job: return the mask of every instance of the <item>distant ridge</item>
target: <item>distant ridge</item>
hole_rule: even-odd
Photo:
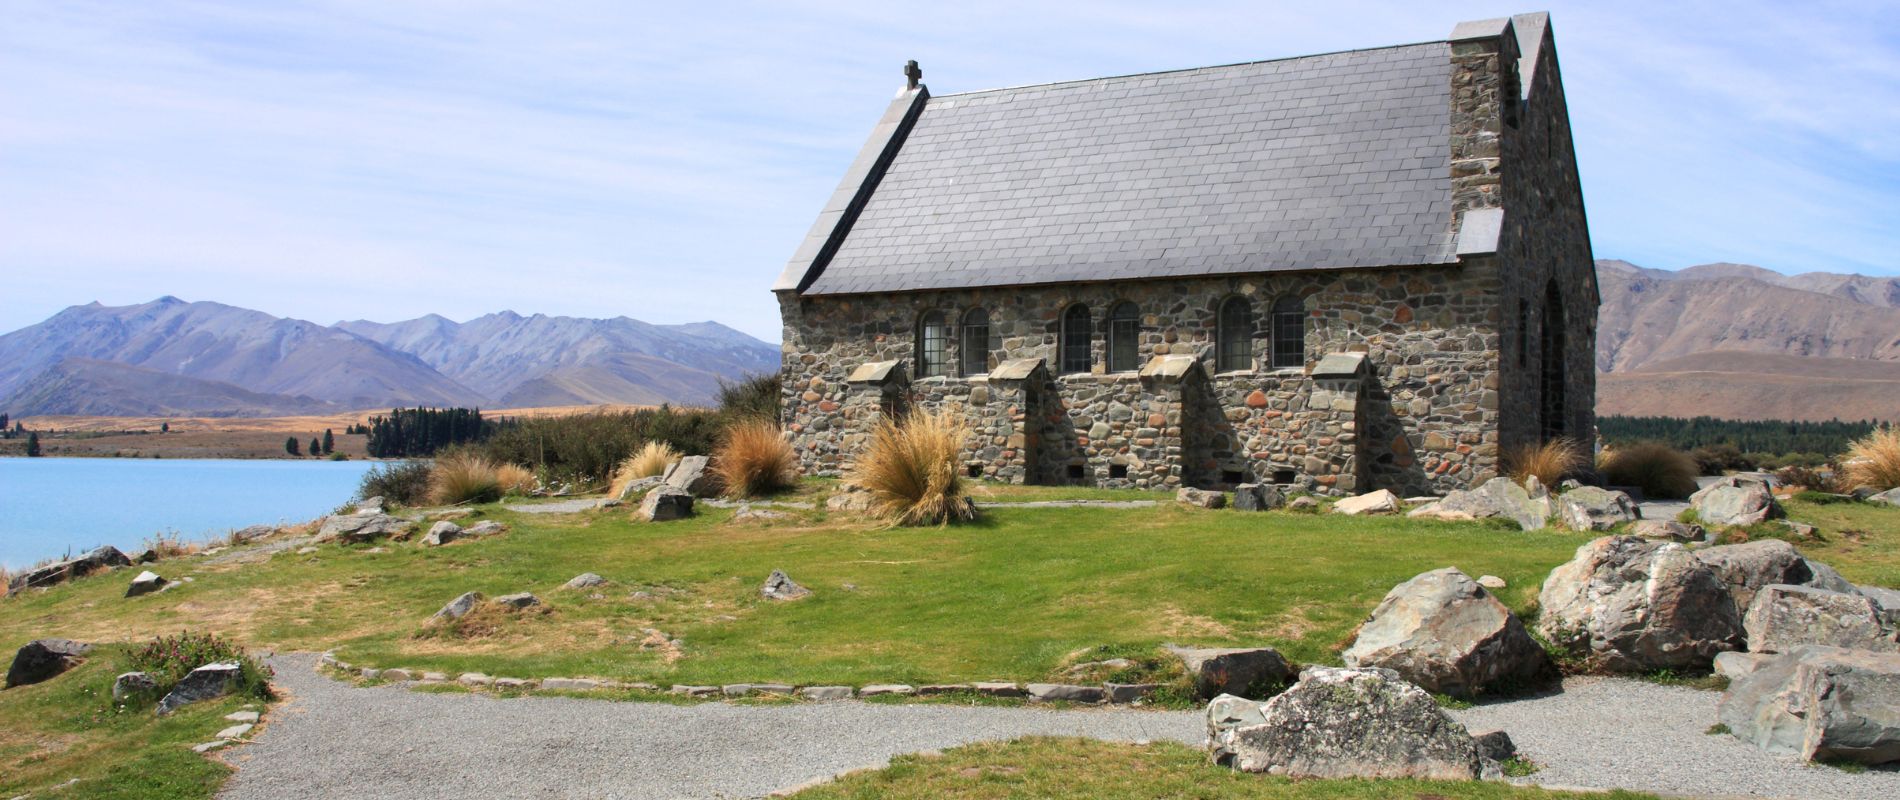
[[[1601,301],[1597,356],[1599,413],[1682,416],[1685,410],[1734,419],[1900,419],[1900,278],[1822,273],[1788,275],[1752,265],[1716,262],[1675,271],[1648,269],[1622,260],[1597,261]]]
[[[187,302],[168,296],[145,304],[111,307],[95,303],[71,307],[40,323],[0,337],[0,410],[16,416],[59,414],[115,415],[280,416],[411,405],[514,407],[590,404],[712,403],[720,381],[778,369],[779,348],[713,322],[658,326],[625,317],[605,320],[497,313],[459,324],[434,314],[390,325],[357,320],[328,326],[210,302]]]

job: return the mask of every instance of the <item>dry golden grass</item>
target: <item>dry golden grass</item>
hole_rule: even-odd
[[[5,597],[9,591],[9,586],[14,576],[11,570],[4,565],[0,563],[0,598]]]
[[[724,494],[734,498],[746,498],[788,488],[796,483],[798,475],[798,462],[795,452],[776,426],[764,421],[741,421],[727,427],[713,454],[710,470],[720,483]]]
[[[528,495],[538,486],[534,472],[523,466],[511,463],[502,463],[496,467],[496,476],[504,495]]]
[[[1506,455],[1506,472],[1511,479],[1521,484],[1529,477],[1534,476],[1546,486],[1556,486],[1563,478],[1588,464],[1582,447],[1574,439],[1560,438],[1537,445],[1525,445]]]
[[[471,452],[461,451],[438,458],[431,469],[429,498],[431,502],[441,505],[493,502],[501,497],[503,489],[497,465],[487,458]]]
[[[1900,427],[1889,425],[1875,429],[1867,436],[1855,441],[1850,445],[1843,463],[1850,484],[1871,486],[1883,490],[1900,487]]]
[[[153,550],[162,559],[166,559],[193,554],[204,549],[203,545],[185,541],[177,531],[168,531],[150,535],[144,539],[141,549]]]
[[[851,481],[872,493],[873,512],[898,524],[935,524],[974,518],[974,507],[967,496],[959,469],[963,445],[969,434],[960,417],[946,411],[918,412],[907,415],[901,422],[881,417],[873,430],[871,442],[851,471]]]
[[[609,493],[609,497],[619,497],[627,485],[644,478],[661,476],[670,465],[682,457],[681,453],[665,442],[649,441],[633,454],[622,461],[614,473]]]
[[[1643,441],[1622,446],[1606,451],[1599,460],[1598,468],[1609,485],[1639,487],[1646,498],[1685,499],[1697,489],[1696,477],[1700,470],[1692,457],[1661,442]]]

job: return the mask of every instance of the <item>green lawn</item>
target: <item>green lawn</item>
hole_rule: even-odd
[[[886,529],[813,511],[770,524],[731,524],[729,510],[709,509],[691,521],[633,524],[624,509],[553,516],[485,511],[514,527],[507,535],[430,550],[401,542],[372,548],[326,545],[313,555],[279,554],[264,564],[201,569],[191,560],[159,564],[161,575],[196,579],[159,595],[123,600],[123,574],[11,599],[0,613],[0,648],[50,634],[91,641],[130,640],[186,628],[218,631],[258,648],[335,650],[347,662],[520,677],[583,676],[668,683],[780,681],[798,684],[1042,679],[1075,651],[1101,646],[1272,644],[1300,662],[1331,662],[1352,630],[1392,586],[1422,571],[1450,565],[1507,578],[1506,602],[1527,609],[1543,576],[1587,538],[1562,532],[1521,533],[1488,525],[1185,509],[1169,503],[1153,509],[994,509],[981,523],[944,528]],[[505,617],[484,636],[424,636],[426,618],[447,601],[470,589],[493,595],[532,590],[551,605],[551,613]],[[781,568],[816,594],[793,604],[764,601],[756,590],[771,570]],[[560,584],[589,570],[613,582],[591,593],[561,591]],[[683,640],[683,650],[640,647],[649,627]]]
[[[1393,798],[1444,800],[1542,800],[1560,798],[1601,798],[1623,800],[1654,797],[1627,792],[1569,793],[1492,782],[1297,780],[1241,773],[1209,764],[1206,754],[1173,742],[1135,745],[1066,738],[1026,738],[1004,743],[976,743],[936,754],[898,756],[888,768],[854,774],[792,795],[795,800],[937,800],[944,798],[975,800],[1034,797],[1049,800],[1149,800],[1156,797],[1207,800],[1382,800]]]
[[[0,691],[0,798],[42,791],[76,778],[81,782],[59,791],[58,797],[157,800],[209,797],[225,781],[230,769],[191,750],[191,745],[212,740],[214,734],[232,724],[221,719],[248,701],[235,697],[192,705],[162,719],[155,716],[149,702],[136,709],[114,709],[111,699],[111,683],[124,666],[122,650],[110,648],[96,650],[84,665],[47,682]]]

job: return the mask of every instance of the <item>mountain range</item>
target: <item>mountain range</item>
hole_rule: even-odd
[[[43,322],[0,337],[0,410],[17,417],[42,414],[244,416],[309,414],[410,405],[513,407],[614,403],[639,404],[705,404],[713,401],[719,382],[778,369],[779,348],[713,322],[660,326],[629,318],[591,319],[500,312],[459,323],[434,315],[399,323],[352,321],[326,326],[211,302],[188,302],[167,296],[146,304],[110,307],[96,303],[70,307]]]
[[[1596,264],[1601,295],[1597,355],[1599,413],[1680,416],[1707,415],[1735,419],[1900,420],[1900,278],[1824,273],[1786,275],[1749,264],[1713,263],[1673,271],[1649,269],[1622,261],[1600,260]]]

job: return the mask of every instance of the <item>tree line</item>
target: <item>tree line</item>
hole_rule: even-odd
[[[393,409],[389,414],[372,417],[366,426],[358,426],[367,436],[367,451],[370,456],[380,458],[430,457],[445,447],[481,442],[500,428],[500,422],[493,419],[484,419],[479,409],[463,408],[434,408],[418,407]]]
[[[1660,441],[1680,450],[1723,447],[1751,454],[1813,454],[1829,457],[1845,452],[1849,443],[1870,433],[1879,424],[1873,420],[1812,422],[1727,420],[1704,416],[1689,418],[1665,417],[1599,416],[1598,431],[1605,442],[1612,445],[1644,440]]]

